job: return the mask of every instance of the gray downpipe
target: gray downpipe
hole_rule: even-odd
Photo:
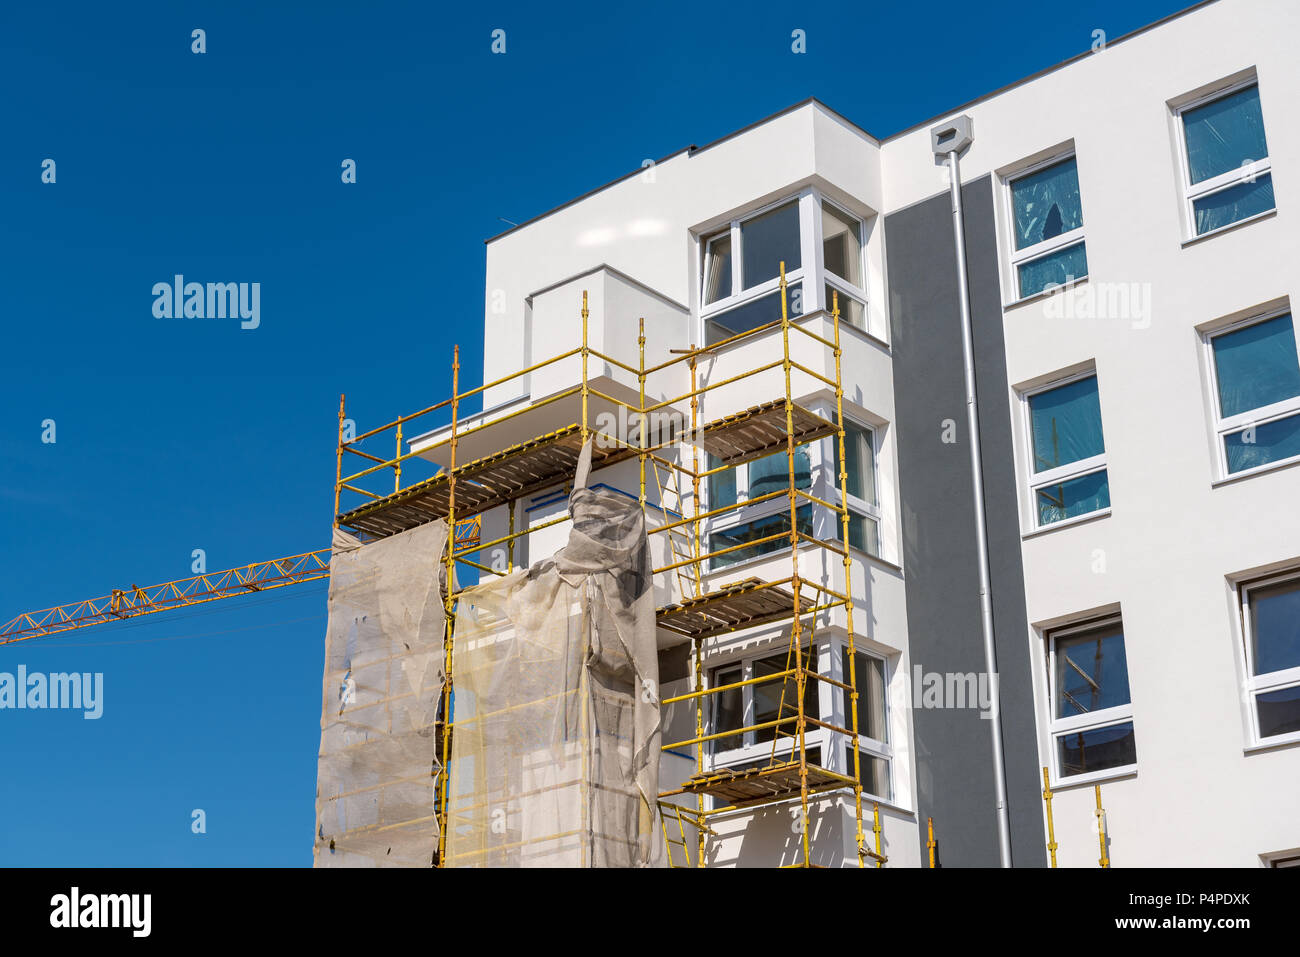
[[[969,119],[965,117],[965,125],[960,142],[954,142],[946,154],[949,172],[962,330],[962,340],[974,510],[979,558],[980,598],[985,664],[991,687],[991,707],[990,726],[993,756],[1000,866],[1008,869],[1012,863],[1004,752],[1000,713],[1000,690],[998,681],[991,591],[989,554],[982,473],[982,458],[976,394],[972,323],[966,258],[964,246],[964,225],[958,154],[959,146],[969,144],[972,138]]]

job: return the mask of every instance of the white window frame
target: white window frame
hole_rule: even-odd
[[[1276,194],[1273,208],[1202,233],[1196,233],[1194,202],[1244,182],[1253,182],[1266,173],[1271,173],[1271,159],[1267,156],[1235,170],[1231,170],[1196,184],[1191,183],[1190,158],[1188,152],[1185,133],[1184,114],[1251,87],[1259,87],[1258,77],[1252,76],[1227,86],[1222,87],[1175,108],[1174,115],[1179,157],[1180,179],[1184,194],[1183,211],[1186,241],[1197,240],[1272,214],[1276,211]],[[1262,116],[1263,104],[1261,95],[1260,105]]]
[[[734,467],[736,492],[736,502],[728,512],[705,521],[703,532],[706,554],[714,550],[708,544],[712,535],[789,511],[789,497],[777,496],[754,505],[747,504],[750,492],[749,468],[758,458]],[[733,562],[717,568],[712,557],[706,561],[705,575],[714,572],[725,573],[754,561],[768,560],[785,546],[781,546],[761,555]],[[796,450],[805,446],[809,458],[810,492],[816,485],[820,466],[820,443],[811,442],[795,446]],[[799,508],[810,507],[813,512],[814,531],[816,530],[817,508],[813,502],[801,498],[795,505]],[[706,481],[707,506],[709,510],[719,507],[711,498],[711,482]],[[785,451],[776,451],[774,455],[787,455]],[[725,472],[714,473],[720,476]]]
[[[868,551],[861,551],[866,556],[882,559],[885,548],[883,512],[880,503],[881,497],[881,471],[879,467],[880,439],[878,427],[845,413],[844,420],[846,427],[851,425],[870,434],[872,456],[873,482],[877,501],[873,504],[849,492],[847,500],[851,520],[854,513],[875,524],[879,554],[874,555]],[[821,454],[821,461],[829,471],[828,480],[831,494],[823,497],[829,502],[841,503],[839,476],[835,464],[839,438],[837,434],[826,439]],[[831,513],[831,517],[834,526],[829,537],[839,540],[842,534],[839,515]]]
[[[851,755],[846,753],[849,736],[812,725],[805,728],[805,750],[820,748],[821,758],[819,766],[836,773],[852,774]],[[713,770],[768,759],[773,754],[773,741],[755,741],[756,732],[745,732],[742,746],[723,751],[715,747],[722,739],[706,742],[706,766]],[[718,670],[741,666],[741,680],[748,681],[755,677],[753,667],[758,660],[788,654],[789,639],[788,634],[756,651],[708,662],[706,687],[715,687],[714,676]],[[848,677],[843,671],[842,653],[847,651],[847,642],[842,636],[815,639],[810,645],[817,657],[814,671],[847,685]],[[818,685],[818,713],[826,723],[849,729],[851,720],[844,705],[844,689],[824,681],[809,678]],[[891,802],[894,789],[894,752],[891,744],[859,733],[857,744],[859,751],[886,762],[889,794],[870,794],[883,801]],[[884,722],[887,732],[890,726],[890,693],[891,667],[889,658],[859,646],[855,651],[882,662],[884,680],[882,684]],[[742,695],[742,727],[756,724],[752,684],[740,688]],[[797,738],[788,737],[776,741],[776,757],[793,760],[798,748]],[[706,716],[706,734],[719,733],[714,705]],[[718,700],[718,695],[709,695],[710,703]],[[771,686],[779,686],[779,681],[771,681]]]
[[[740,232],[742,224],[791,202],[798,204],[800,234],[799,239],[801,263],[800,268],[787,271],[786,278],[788,286],[800,285],[802,310],[797,318],[807,317],[820,311],[830,316],[831,304],[823,301],[827,284],[862,305],[863,327],[844,321],[845,326],[871,336],[872,324],[868,286],[867,221],[813,187],[808,187],[735,217],[698,236],[699,250],[696,258],[700,271],[697,284],[699,307],[700,341],[707,341],[708,322],[725,312],[779,290],[779,276],[744,290]],[[826,270],[823,262],[821,205],[824,201],[857,224],[860,243],[860,265],[864,286],[860,288]],[[725,233],[730,235],[732,261],[730,294],[710,303],[704,303],[705,288],[711,257],[711,241]]]
[[[1292,568],[1286,571],[1264,578],[1241,583],[1238,588],[1243,641],[1242,646],[1246,694],[1248,698],[1248,705],[1251,740],[1252,744],[1269,746],[1300,741],[1300,731],[1265,737],[1261,736],[1256,699],[1259,694],[1300,686],[1300,666],[1259,675],[1255,674],[1252,627],[1249,601],[1252,590],[1272,585],[1287,583],[1300,584],[1300,569]]]
[[[1082,276],[1073,277],[1063,285],[1049,286],[1042,290],[1025,295],[1021,295],[1020,272],[1021,267],[1066,247],[1085,240],[1086,219],[1084,225],[1051,238],[1021,249],[1016,249],[1017,228],[1013,195],[1013,186],[1016,181],[1050,167],[1074,158],[1078,169],[1077,151],[1072,148],[1003,176],[1002,199],[1007,230],[1008,260],[1010,267],[1011,294],[1010,299],[1011,304],[1036,298],[1058,289],[1068,287],[1086,278],[1087,272]],[[1080,183],[1080,204],[1082,208],[1082,183]]]
[[[886,765],[886,794],[873,794],[864,786],[863,793],[886,802],[892,802],[895,791],[894,780],[894,752],[890,742],[869,737],[859,730],[856,748],[870,756],[884,760]],[[887,736],[890,729],[890,698],[891,662],[888,657],[857,645],[854,652],[879,661],[883,669],[882,685],[884,726]],[[832,671],[830,678],[849,685],[849,676],[843,672],[843,654],[848,652],[848,641],[837,637],[831,642]],[[831,722],[851,730],[851,718],[844,704],[845,690],[828,684],[833,693],[833,708]],[[836,762],[845,761],[845,766],[841,768],[836,765],[828,766],[830,770],[852,776],[851,755],[838,753],[832,758]],[[848,744],[848,736],[834,733],[832,744]],[[864,693],[860,675],[856,675],[858,695]],[[844,752],[846,748],[836,747],[835,752]]]
[[[1216,450],[1215,457],[1219,479],[1235,479],[1300,461],[1300,454],[1235,472],[1229,472],[1226,448],[1226,438],[1251,426],[1258,427],[1300,413],[1300,395],[1226,417],[1222,413],[1221,397],[1213,341],[1220,336],[1290,314],[1297,345],[1297,364],[1300,368],[1300,329],[1296,328],[1295,314],[1288,303],[1283,306],[1253,315],[1203,332],[1201,336],[1206,377],[1211,391],[1210,399],[1214,422]]]
[[[706,763],[715,768],[726,767],[766,758],[773,753],[773,741],[756,741],[757,732],[746,731],[740,747],[721,750],[719,746],[723,739],[713,739],[706,748]],[[742,657],[710,662],[707,675],[708,687],[715,687],[714,676],[718,670],[741,666],[741,681],[749,681],[755,678],[754,665],[760,660],[787,654],[789,650],[788,635]],[[742,686],[742,728],[755,724],[754,684]],[[820,746],[823,763],[827,758],[826,729],[810,726],[805,729],[805,750]],[[824,675],[824,655],[828,653],[828,639],[822,638],[809,643],[817,662],[808,669]],[[818,715],[826,714],[829,701],[829,690],[839,690],[824,682],[811,679],[818,685]],[[779,759],[797,749],[797,738],[787,737],[775,740],[775,753]],[[716,725],[716,704],[707,718],[706,734],[722,732]],[[779,687],[782,681],[774,680],[767,683],[773,687]],[[719,695],[709,695],[710,702],[718,702]]]
[[[780,275],[748,288],[744,288],[741,228],[743,224],[781,207],[794,203],[797,209],[800,233],[799,238],[801,267],[786,272],[787,285],[794,286],[816,270],[809,268],[809,237],[812,225],[810,203],[812,190],[803,190],[731,219],[725,229],[720,227],[701,236],[702,253],[700,260],[702,266],[699,285],[700,319],[706,330],[710,318],[778,290],[780,286]],[[731,293],[711,303],[704,303],[705,283],[707,279],[711,253],[709,248],[713,240],[728,230],[731,242]],[[811,312],[808,286],[804,282],[801,288],[803,309],[801,316]]]
[[[1093,618],[1050,629],[1046,631],[1047,653],[1048,742],[1052,780],[1058,783],[1071,785],[1130,774],[1138,768],[1137,762],[1063,777],[1057,740],[1062,735],[1097,729],[1128,722],[1136,724],[1133,714],[1131,685],[1127,704],[1067,718],[1057,718],[1057,640],[1082,633],[1119,624],[1124,637],[1127,658],[1127,639],[1121,613]]]
[[[1036,396],[1084,379],[1098,377],[1096,368],[1089,368],[1019,392],[1022,433],[1024,437],[1028,495],[1029,527],[1034,530],[1054,529],[1107,514],[1112,510],[1110,506],[1044,525],[1039,521],[1038,490],[1047,486],[1059,484],[1107,469],[1107,452],[1040,472],[1035,471],[1036,464],[1033,428],[1030,400]],[[1098,379],[1098,393],[1100,398],[1100,383]]]
[[[745,505],[750,494],[749,469],[751,461],[735,467],[736,504],[725,514],[706,520],[704,529],[705,543],[714,534],[789,511],[789,498],[779,496],[753,506]],[[886,542],[880,462],[881,446],[881,427],[846,412],[844,422],[866,431],[871,435],[876,503],[870,503],[852,494],[847,497],[849,510],[876,525],[879,554],[861,551],[868,558],[886,560]],[[811,481],[807,492],[837,505],[841,500],[838,473],[835,468],[835,455],[839,440],[836,434],[820,440],[806,443]],[[796,507],[812,509],[812,534],[819,539],[840,541],[842,532],[839,515],[807,499],[799,498]],[[706,562],[705,574],[726,573],[752,562],[769,560],[783,548],[715,568],[712,558]],[[815,404],[812,410],[833,420],[833,413],[822,404]],[[711,498],[706,502],[709,509],[719,507]],[[706,547],[706,553],[714,550]]]
[[[870,314],[868,308],[866,243],[866,222],[847,208],[814,189],[813,194],[817,198],[816,214],[816,234],[818,261],[822,282],[818,284],[819,296],[825,296],[824,286],[829,285],[843,297],[848,297],[861,305],[863,325],[859,328],[846,320],[844,324],[865,333],[870,330]],[[831,206],[856,225],[859,243],[859,270],[865,284],[861,287],[855,286],[846,279],[830,272],[825,266],[822,246],[824,229],[822,203]],[[832,303],[828,300],[820,304],[828,316],[832,313]],[[845,313],[841,308],[841,320],[845,319]]]

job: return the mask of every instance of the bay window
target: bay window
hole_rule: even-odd
[[[829,313],[833,293],[837,293],[843,322],[866,332],[868,320],[864,257],[864,221],[810,190],[733,220],[726,226],[701,237],[701,274],[700,307],[706,344],[712,344],[781,319],[779,287],[780,263],[786,264],[788,314],[793,319],[823,308]],[[821,236],[820,265],[815,238]]]

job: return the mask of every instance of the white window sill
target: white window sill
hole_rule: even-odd
[[[1273,217],[1278,213],[1275,206],[1274,208],[1237,221],[1196,236],[1184,239],[1180,244],[1183,249],[1197,244],[1203,241],[1261,220]]]
[[[1050,287],[1032,295],[1006,302],[1003,306],[1004,312],[1030,303],[1045,299],[1058,293],[1068,291],[1088,281],[1090,276],[1086,275],[1078,278],[1069,283]]]
[[[1113,510],[1109,507],[1036,528],[1022,533],[1022,541],[1039,537],[1064,528],[1071,527],[1109,517]]]
[[[1247,755],[1300,745],[1300,731],[1279,735],[1260,740],[1243,748],[1243,753]]]
[[[1081,786],[1092,786],[1102,783],[1137,777],[1138,768],[1137,764],[1132,764],[1078,775],[1073,775],[1063,779],[1058,779],[1053,775],[1051,781],[1051,788],[1054,793],[1074,789]]]
[[[1289,458],[1233,473],[1223,478],[1217,479],[1210,484],[1212,488],[1228,485],[1259,475],[1290,468],[1300,464],[1300,456],[1294,456]]]

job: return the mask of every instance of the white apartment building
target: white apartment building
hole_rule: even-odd
[[[1216,0],[1186,11],[882,141],[814,99],[709,144],[676,153],[487,241],[484,383],[578,346],[583,292],[588,293],[590,344],[633,367],[638,364],[638,320],[644,319],[647,365],[779,318],[777,264],[784,262],[798,323],[830,337],[829,296],[839,293],[842,338],[862,778],[869,803],[879,803],[887,866],[926,866],[927,820],[932,819],[942,866],[998,864],[998,826],[989,721],[1001,721],[1012,863],[1040,867],[1049,862],[1042,768],[1048,768],[1059,866],[1098,866],[1096,785],[1100,785],[1111,866],[1262,866],[1300,857],[1300,358],[1290,300],[1300,256],[1300,122],[1300,70],[1290,41],[1300,30],[1300,7],[1282,0]],[[959,159],[1001,712],[991,719],[980,700],[984,659],[949,169],[930,132],[965,115],[974,137]],[[466,461],[573,421],[575,397],[538,406],[578,379],[577,357],[487,390],[479,424],[531,405],[529,413],[467,439]],[[709,549],[745,545],[705,570],[708,585],[789,575],[790,551],[747,543],[788,527],[788,500],[778,497],[722,516],[706,527]],[[798,837],[789,803],[720,815],[707,846],[710,865],[768,865],[793,861]],[[734,684],[781,667],[787,624],[709,640],[702,665],[709,684]],[[836,792],[813,800],[813,861],[827,865],[856,864],[852,794]],[[710,478],[702,507],[755,499],[786,478],[785,453]],[[722,381],[780,357],[780,331],[714,351],[698,370],[703,381]],[[784,396],[779,368],[746,377],[705,400],[705,421]],[[707,732],[722,733],[772,714],[770,694],[745,686],[711,704]],[[839,502],[833,438],[799,450],[798,482],[822,499]],[[843,678],[846,619],[841,608],[821,617],[811,648],[820,673]],[[710,742],[711,766],[740,766],[770,754],[772,738],[753,732]],[[664,698],[692,688],[688,646],[664,637],[660,666]],[[519,503],[514,520],[541,527],[566,507],[560,489]],[[587,372],[604,392],[636,402],[638,378],[615,364]],[[842,588],[842,568],[814,549],[801,549],[802,573]],[[564,544],[565,528],[542,527],[513,561],[535,561]],[[814,728],[807,745],[831,771],[848,768],[848,750]],[[635,461],[597,470],[592,481],[638,495]],[[797,385],[799,402],[833,414],[834,392],[807,375]],[[833,685],[819,684],[815,711],[843,726],[848,703]],[[695,772],[694,758],[669,751],[660,781],[669,790]],[[693,736],[694,708],[665,711],[665,743]],[[807,504],[797,519],[818,537],[837,536],[832,512]],[[683,367],[646,389],[653,400],[689,390]],[[831,352],[806,343],[799,361],[833,377]],[[668,572],[656,582],[661,604],[679,599],[681,584]],[[504,534],[509,518],[501,508],[485,516],[484,539]],[[649,497],[672,508],[685,493],[653,489]]]

